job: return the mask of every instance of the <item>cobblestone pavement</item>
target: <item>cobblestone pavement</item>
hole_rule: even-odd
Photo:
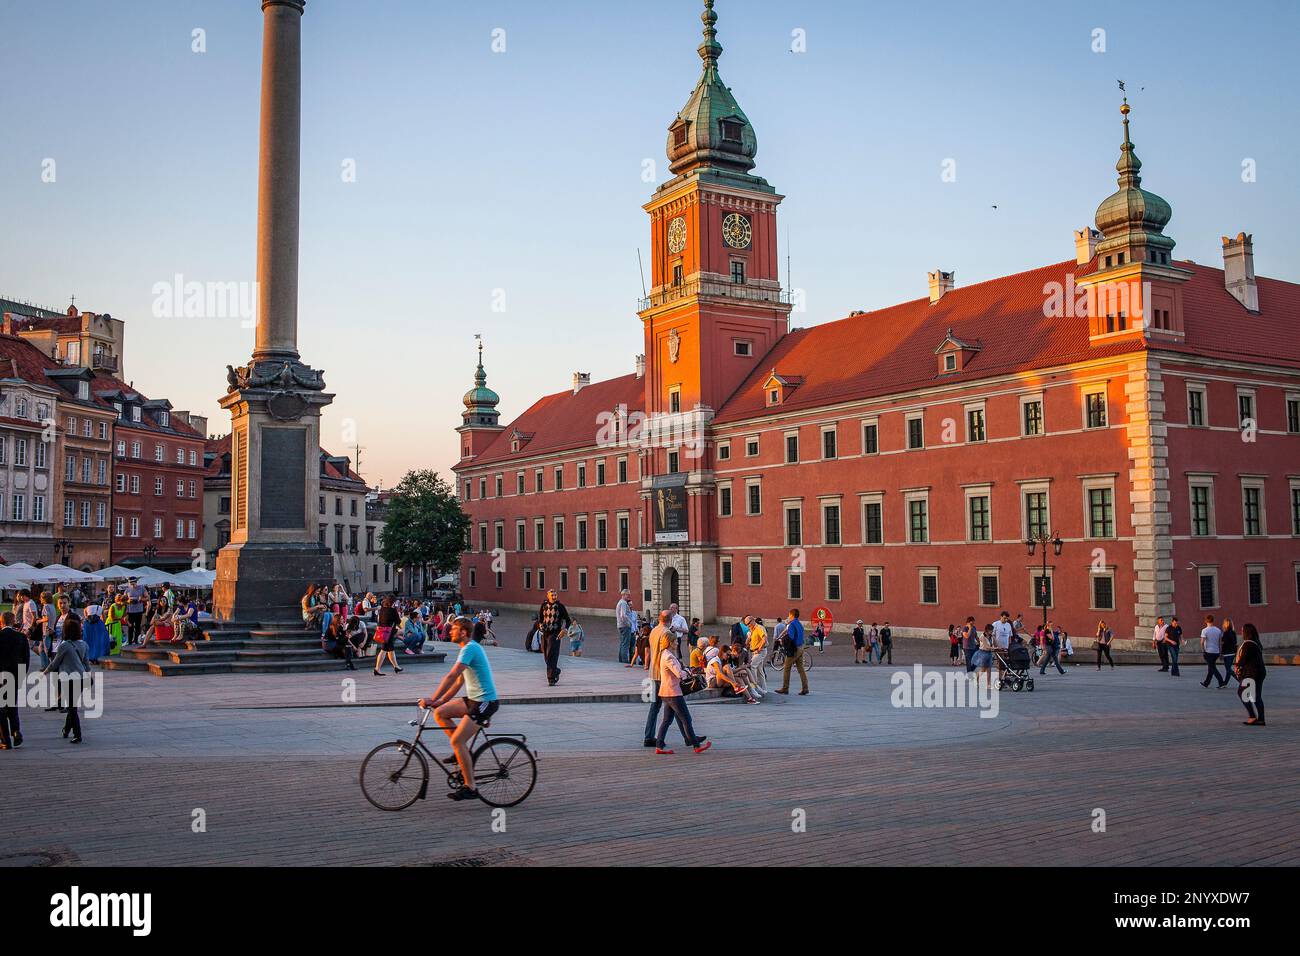
[[[983,718],[973,709],[891,707],[892,675],[907,668],[814,667],[810,697],[770,695],[761,706],[703,700],[692,707],[698,729],[717,743],[707,754],[655,755],[639,746],[646,707],[639,703],[506,704],[493,729],[526,733],[539,754],[540,783],[526,803],[497,817],[485,805],[453,805],[431,788],[430,799],[398,814],[382,814],[366,804],[357,784],[361,758],[377,742],[412,733],[403,722],[416,713],[408,704],[445,670],[439,665],[376,680],[367,673],[159,678],[110,673],[103,717],[86,721],[86,744],[74,748],[59,737],[60,714],[25,711],[26,746],[0,755],[5,794],[12,807],[71,801],[82,827],[54,829],[38,814],[10,813],[0,819],[0,863],[44,858],[92,864],[423,864],[460,861],[493,864],[1091,864],[1300,864],[1300,745],[1294,730],[1300,710],[1300,678],[1294,668],[1274,669],[1267,680],[1268,728],[1247,728],[1233,690],[1202,689],[1192,666],[1177,681],[1150,668],[1071,668],[1065,677],[1038,677],[1036,692],[999,695],[997,717]],[[503,694],[532,700],[638,691],[641,672],[589,658],[566,662],[560,687],[546,689],[538,656],[501,647],[490,651]],[[356,676],[355,704],[343,705],[341,677]],[[1105,811],[1106,832],[1092,832],[1097,810]],[[196,810],[203,811],[207,832],[192,832]]]

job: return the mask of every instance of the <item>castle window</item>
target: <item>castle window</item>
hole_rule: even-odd
[[[744,284],[746,280],[745,275],[745,264],[743,260],[733,260],[731,263],[731,277],[733,284]]]
[[[688,123],[682,122],[673,129],[673,134],[674,146],[679,147],[683,146],[687,143],[688,127]]]
[[[681,264],[675,264],[673,267],[673,286],[681,286],[683,283],[683,268]]]
[[[721,129],[722,137],[725,141],[734,142],[741,142],[742,138],[742,127],[740,123],[733,120],[723,120],[721,123]]]
[[[745,340],[733,340],[734,352],[735,356],[748,357],[752,355],[752,342]]]

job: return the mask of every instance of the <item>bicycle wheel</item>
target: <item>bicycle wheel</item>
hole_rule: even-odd
[[[766,662],[765,666],[777,672],[783,671],[784,656],[778,652],[770,656]]]
[[[805,648],[802,654],[803,663],[806,670],[811,670],[813,666],[813,656],[809,650]]]
[[[395,741],[379,745],[370,752],[363,763],[360,775],[361,788],[367,800],[378,809],[386,811],[399,811],[412,805],[424,790],[430,773],[426,758],[407,741]]]
[[[480,799],[492,807],[510,807],[519,804],[531,793],[536,781],[536,760],[523,743],[514,738],[500,737],[490,739],[473,752],[473,762],[475,782]]]

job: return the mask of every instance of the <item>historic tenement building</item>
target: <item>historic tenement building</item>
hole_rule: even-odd
[[[1255,276],[1251,235],[1224,236],[1221,268],[1176,258],[1169,203],[1145,188],[1124,104],[1117,190],[1099,204],[1092,225],[1073,232],[1073,254],[1037,269],[961,288],[950,270],[930,272],[928,296],[792,331],[789,301],[778,280],[777,215],[782,196],[755,174],[756,133],[718,74],[716,15],[706,3],[702,76],[667,134],[671,174],[645,205],[651,228],[653,288],[641,305],[644,356],[634,373],[598,384],[576,374],[572,389],[543,398],[503,426],[481,360],[462,417],[458,488],[474,524],[460,582],[473,603],[532,606],[553,586],[570,607],[610,612],[623,586],[647,609],[675,600],[706,621],[826,606],[840,623],[888,619],[903,632],[940,634],[969,614],[991,620],[1002,607],[1035,621],[1043,611],[1076,635],[1087,635],[1104,618],[1124,637],[1148,635],[1157,615],[1177,613],[1193,624],[1206,611],[1254,622],[1270,644],[1300,637],[1300,284]]]
[[[95,570],[109,565],[109,523],[112,467],[111,450],[112,409],[94,396],[90,386],[94,373],[86,367],[60,364],[24,338],[0,334],[0,500],[0,558],[8,562],[21,561],[37,565],[61,563],[84,570]]]
[[[115,458],[111,536],[112,563],[130,566],[143,564],[164,570],[180,571],[190,568],[202,555],[203,517],[204,441],[205,419],[175,410],[167,399],[150,399],[127,383],[101,374],[91,383],[95,395],[114,409],[113,441]]]

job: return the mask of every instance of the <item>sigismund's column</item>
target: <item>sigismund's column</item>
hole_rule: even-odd
[[[332,554],[318,539],[319,435],[321,409],[334,398],[325,392],[323,373],[301,362],[297,347],[297,323],[301,109],[301,23],[305,0],[262,0],[263,34],[257,245],[258,306],[254,352],[248,366],[227,367],[228,392],[220,402],[231,414],[231,542],[218,553],[213,610],[218,619],[266,622],[300,620],[299,601],[308,583],[326,583],[334,578]]]

